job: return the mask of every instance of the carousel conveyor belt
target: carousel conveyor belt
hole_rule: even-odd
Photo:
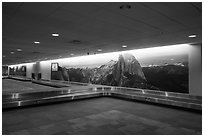
[[[193,110],[197,110],[201,111],[202,109],[202,98],[186,95],[174,93],[163,93],[159,91],[155,92],[147,90],[134,90],[122,88],[104,87],[95,87],[93,88],[77,90],[65,89],[67,90],[55,90],[47,92],[46,91],[42,92],[20,93],[14,93],[5,95],[4,94],[2,99],[3,103],[3,109],[11,108],[15,108],[25,106],[42,104],[47,103],[53,103],[61,101],[71,101],[81,99],[86,99],[96,97],[104,97],[102,96],[110,97],[114,97],[124,99],[128,99],[134,101],[139,101],[151,103],[156,104],[161,104],[171,106],[179,107]]]

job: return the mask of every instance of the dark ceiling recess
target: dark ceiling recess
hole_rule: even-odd
[[[36,51],[31,52],[34,54],[40,54],[40,52]]]
[[[22,57],[15,57],[18,59],[22,59]]]
[[[70,43],[77,44],[81,44],[81,41],[79,40],[73,40],[71,41],[70,42]]]
[[[121,4],[120,9],[131,9],[131,6],[129,5],[122,5]]]

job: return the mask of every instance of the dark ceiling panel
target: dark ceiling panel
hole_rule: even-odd
[[[91,54],[97,53],[97,49],[100,48],[105,52],[120,51],[125,49],[120,47],[125,44],[129,46],[125,50],[172,44],[185,43],[202,43],[202,11],[201,13],[202,7],[201,3],[140,3],[136,2],[132,3],[118,2],[111,2],[103,3],[99,2],[95,3],[86,2],[86,3],[57,2],[53,3],[49,2],[27,2],[23,3],[3,2],[2,7],[3,12],[2,23],[3,34],[2,51],[4,56],[3,60],[3,64],[13,64],[21,62],[36,61],[48,59],[52,59],[62,57],[68,57],[75,56],[84,55],[88,52]],[[60,36],[55,38],[50,35],[55,32],[60,34]],[[187,37],[191,34],[196,34],[198,37],[191,39]],[[16,53],[17,48],[21,48],[23,52],[17,52]],[[40,41],[40,44],[34,44],[33,41]],[[15,51],[15,54],[10,54],[11,51]],[[40,53],[35,55],[33,52]],[[119,8],[122,7],[130,7],[128,8]],[[78,43],[72,41],[80,41]]]

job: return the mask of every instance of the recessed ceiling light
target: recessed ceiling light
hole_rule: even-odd
[[[21,49],[17,49],[18,52],[21,52],[23,50]]]
[[[75,54],[72,53],[69,55],[73,56]]]
[[[60,59],[62,56],[59,56]]]
[[[3,55],[3,59],[4,58],[7,56]]]
[[[40,42],[38,41],[34,41],[35,44],[40,44]]]
[[[52,33],[52,36],[55,37],[59,37],[59,34],[57,33]]]
[[[197,36],[194,34],[192,35],[187,36],[190,38],[195,38]]]
[[[121,47],[125,48],[128,46],[124,45]]]
[[[47,59],[49,58],[45,58],[43,59]]]
[[[99,52],[103,51],[101,50],[103,49],[98,49]]]
[[[14,54],[13,50],[12,52],[11,50],[10,54]]]

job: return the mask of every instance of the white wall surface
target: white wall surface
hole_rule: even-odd
[[[189,88],[190,94],[195,95],[202,96],[202,47],[201,43],[200,45],[191,45],[190,49],[189,58]]]
[[[51,80],[51,63],[49,62],[40,62],[39,65],[39,73],[41,73],[41,77],[42,79]]]
[[[33,67],[34,63],[29,63],[31,64],[26,64],[26,77],[31,78],[32,78],[32,73],[34,73],[34,69],[33,71],[34,67],[34,65]]]

